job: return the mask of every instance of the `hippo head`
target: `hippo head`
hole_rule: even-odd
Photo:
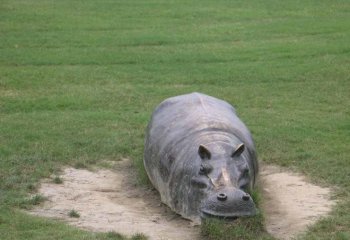
[[[197,201],[200,214],[203,218],[210,217],[227,218],[234,219],[238,217],[256,215],[256,209],[252,198],[248,192],[251,190],[254,180],[254,175],[252,167],[250,164],[249,154],[242,142],[234,146],[224,143],[217,144],[212,143],[205,145],[200,145],[198,149],[199,163],[196,167],[197,172],[191,179],[192,193],[200,195],[200,199]]]

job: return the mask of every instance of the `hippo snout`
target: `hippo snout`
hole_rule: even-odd
[[[249,194],[239,189],[235,188],[225,188],[211,194],[209,196],[202,204],[201,210],[203,217],[208,217],[231,218],[235,218],[245,216],[251,216],[256,214],[256,208],[252,198]]]

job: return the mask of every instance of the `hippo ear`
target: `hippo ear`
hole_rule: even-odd
[[[236,157],[240,156],[243,152],[245,148],[244,144],[242,143],[238,145],[232,154],[231,157]]]
[[[201,158],[201,159],[205,160],[203,159],[209,159],[211,158],[211,154],[210,152],[205,146],[201,145],[200,144],[198,151],[198,153]]]

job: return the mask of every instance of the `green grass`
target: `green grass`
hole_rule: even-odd
[[[59,176],[55,176],[53,179],[53,182],[56,184],[62,184],[63,182],[63,181]]]
[[[255,217],[246,217],[239,218],[233,221],[231,220],[224,220],[213,218],[206,219],[202,222],[201,229],[201,235],[204,239],[211,240],[229,240],[242,239],[246,240],[251,239],[251,240],[258,239],[270,240],[274,240],[275,238],[268,234],[264,226],[264,218],[263,213],[260,209]],[[251,195],[256,205],[259,206],[261,202],[261,192],[257,190],[252,191]]]
[[[249,219],[247,218],[241,218],[233,222],[235,223],[227,222],[222,220],[214,219],[207,219],[202,223],[201,230],[201,236],[206,239],[211,240],[222,240],[245,239],[258,239],[273,240],[274,238],[269,235],[264,229],[263,224],[262,226],[263,219],[261,214],[260,214],[254,218]]]
[[[107,160],[116,161],[123,157],[131,158],[139,172],[141,184],[148,184],[142,165],[144,131],[153,109],[165,98],[194,91],[202,92],[227,100],[235,106],[240,116],[253,133],[260,160],[294,169],[305,174],[316,183],[326,186],[336,185],[334,198],[340,201],[330,216],[319,221],[301,239],[348,239],[350,232],[350,147],[350,9],[350,3],[344,0],[264,1],[199,1],[189,0],[183,1],[138,0],[134,1],[52,0],[1,0],[0,7],[0,239],[110,239],[107,235],[84,232],[54,221],[36,218],[21,213],[20,208],[28,208],[28,194],[34,194],[40,179],[58,173],[63,165],[85,167]],[[257,231],[246,226],[261,222],[258,217],[249,224],[244,223],[233,232],[238,234],[244,227],[244,239],[269,238],[259,226]],[[215,230],[203,230],[208,238],[215,239]],[[226,229],[228,225],[214,222],[213,229]]]
[[[129,238],[113,232],[103,233],[93,233],[77,229],[69,226],[60,222],[56,222],[52,220],[30,216],[19,211],[1,208],[0,211],[0,232],[1,240],[5,239],[9,239],[13,240],[18,239],[29,239],[52,240],[60,239],[65,240],[79,239],[84,240],[130,240],[144,239],[142,234],[136,234]]]
[[[71,210],[70,212],[69,210],[68,216],[72,218],[79,218],[80,216],[80,215],[77,211],[73,210]]]

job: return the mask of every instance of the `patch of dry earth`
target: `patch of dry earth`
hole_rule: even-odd
[[[328,214],[335,202],[330,199],[331,190],[328,188],[323,188],[307,182],[303,176],[283,170],[275,166],[263,166],[260,173],[260,184],[263,194],[262,208],[265,214],[266,224],[267,231],[279,239],[290,239],[303,232],[307,229],[308,226],[316,222],[319,218]]]
[[[196,227],[193,227],[190,222],[173,213],[170,209],[161,203],[157,191],[144,188],[136,187],[136,177],[129,161],[125,160],[117,163],[115,170],[99,170],[94,172],[82,169],[66,168],[63,172],[62,176],[63,184],[55,184],[51,182],[53,181],[42,183],[39,193],[49,198],[42,207],[34,209],[32,213],[37,215],[62,219],[75,226],[94,231],[99,231],[104,232],[113,231],[127,235],[132,235],[138,233],[142,233],[146,235],[151,239],[161,240],[170,239],[197,239],[199,232]],[[72,218],[67,215],[73,209],[80,214],[80,218]]]
[[[51,180],[42,183],[39,193],[49,199],[40,207],[34,209],[31,213],[37,215],[61,219],[71,224],[88,230],[105,232],[112,231],[127,235],[142,233],[155,240],[176,239],[199,239],[199,227],[173,213],[169,208],[161,203],[157,191],[136,187],[136,177],[128,159],[117,163],[113,170],[98,170],[94,172],[82,169],[66,168],[62,173],[63,184],[54,184]],[[269,232],[280,239],[288,239],[305,230],[308,225],[313,223],[321,216],[329,212],[333,203],[329,200],[329,189],[321,188],[306,182],[301,176],[281,171],[279,168],[266,166],[261,171],[261,180],[264,196],[263,206],[266,217],[266,227]],[[80,214],[80,218],[69,218],[68,213],[73,209]]]

